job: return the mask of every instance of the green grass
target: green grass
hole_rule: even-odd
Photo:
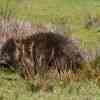
[[[9,9],[8,10],[12,9],[13,14],[19,18],[31,20],[35,23],[46,22],[48,23],[49,20],[49,22],[53,22],[57,23],[57,21],[61,19],[62,18],[63,18],[67,19],[68,17],[72,18],[72,20],[76,22],[88,13],[99,13],[100,7],[99,8],[100,4],[99,5],[100,1],[98,0],[87,0],[89,1],[85,0],[84,1],[80,0],[27,0],[29,1],[25,0],[0,0],[0,7],[4,8],[5,9],[8,3]],[[7,3],[7,1],[8,1],[10,2]],[[78,19],[76,20],[73,19]]]
[[[10,73],[2,71],[0,73],[0,100],[36,100],[34,99],[39,100],[100,100],[100,88],[96,81],[95,80],[93,81],[85,80],[77,82],[75,81],[70,81],[65,83],[67,84],[63,83],[66,81],[61,80],[63,81],[57,80],[49,80],[49,85],[52,86],[52,89],[47,91],[43,91],[43,89],[38,88],[35,86],[30,83],[32,82],[28,82],[19,77],[17,74],[9,72]]]
[[[100,18],[100,1],[98,0],[0,0],[0,15],[3,16],[10,14],[15,17],[22,20],[29,20],[33,22],[35,24],[47,24],[51,23],[58,24],[64,24],[65,26],[70,25],[68,26],[72,29],[70,34],[74,36],[79,38],[81,41],[81,45],[83,48],[87,48],[91,49],[91,48],[95,49],[99,47],[100,39],[100,29],[99,27],[92,27],[89,29],[84,28],[84,22],[88,20],[86,19],[89,13],[92,16],[97,16],[99,20]],[[75,81],[71,81],[67,83],[66,84],[64,88],[64,84],[63,82],[65,81],[52,80],[51,79],[49,83],[52,88],[50,91],[45,92],[37,86],[32,85],[31,83],[22,79],[19,75],[15,73],[9,72],[0,71],[0,100],[48,100],[100,100],[100,88],[99,83],[95,80],[82,80],[77,82]],[[6,2],[9,1],[8,3]]]

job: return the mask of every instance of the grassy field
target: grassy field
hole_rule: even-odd
[[[95,51],[95,49],[100,48],[100,44],[99,46],[100,40],[100,1],[98,0],[0,0],[0,15],[3,16],[13,16],[21,20],[27,20],[31,21],[35,24],[50,24],[50,23],[58,25],[59,24],[64,25],[66,28],[66,33],[70,34],[80,39],[81,41],[81,46],[84,48],[90,49]],[[93,80],[89,79],[79,81],[75,81],[71,80],[70,81],[58,80],[52,80],[50,79],[47,86],[48,90],[46,91],[45,92],[43,88],[42,90],[40,85],[35,85],[30,82],[23,80],[19,75],[14,72],[6,71],[2,71],[1,69],[0,74],[0,100],[36,100],[34,99],[41,100],[100,100],[100,78],[98,77],[99,78]],[[40,81],[38,79],[34,81],[34,82],[38,81]],[[42,85],[45,86],[47,85]]]
[[[19,75],[12,72],[5,71],[0,71],[0,100],[36,100],[34,99],[41,100],[100,100],[100,84],[95,80],[86,80],[76,81],[72,80],[68,81],[62,80],[55,80],[49,79],[48,84],[48,86],[47,87],[45,83],[44,86],[41,82],[39,85],[39,80],[33,80],[35,81],[33,82],[37,84],[33,84],[32,82],[26,81],[22,79]],[[45,80],[44,82],[46,82]]]

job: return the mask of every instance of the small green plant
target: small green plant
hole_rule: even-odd
[[[84,23],[84,27],[87,29],[98,29],[98,28],[100,25],[100,20],[99,16],[95,15],[88,14],[85,19]]]

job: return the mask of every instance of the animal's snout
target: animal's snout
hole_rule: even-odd
[[[8,68],[9,65],[6,59],[4,59],[6,58],[1,55],[0,56],[0,68],[2,68],[2,66],[6,68]]]
[[[4,58],[4,56],[3,58],[0,54],[0,66],[2,64],[6,64],[6,62]]]
[[[7,64],[7,61],[9,58],[7,54],[3,52],[1,52],[3,50],[0,50],[0,66],[2,64]]]

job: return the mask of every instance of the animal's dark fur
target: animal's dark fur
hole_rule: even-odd
[[[28,36],[23,39],[13,39],[13,38],[8,40],[3,46],[1,50],[1,56],[0,54],[1,59],[3,59],[5,63],[8,63],[8,65],[20,65],[23,70],[23,71],[28,77],[32,77],[33,72],[34,74],[39,73],[43,73],[47,72],[51,69],[57,69],[59,73],[64,70],[66,71],[69,69],[73,69],[71,70],[76,71],[81,65],[84,59],[82,55],[80,50],[79,49],[69,37],[66,37],[62,35],[55,33],[47,32],[49,33],[38,33],[31,36]],[[2,63],[2,60],[1,61]]]

